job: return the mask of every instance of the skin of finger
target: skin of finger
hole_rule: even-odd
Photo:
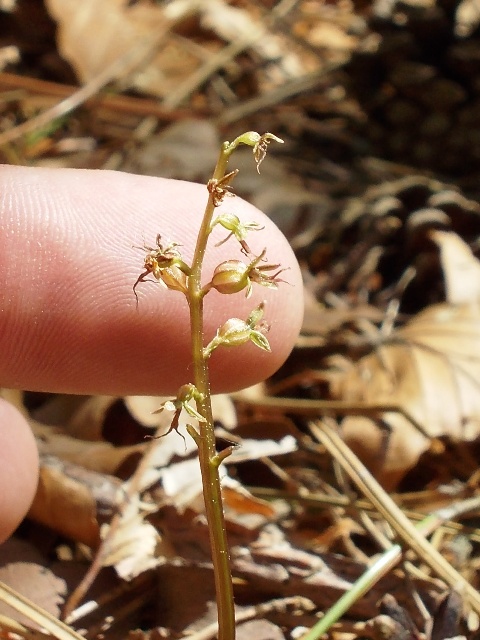
[[[35,493],[38,475],[38,455],[35,441],[27,423],[22,415],[11,405],[0,398],[0,450],[1,454],[0,471],[0,530],[0,543],[7,539],[19,524],[27,512]]]
[[[154,246],[157,233],[162,234],[162,243],[178,242],[185,262],[190,263],[208,194],[204,185],[105,171],[40,169],[0,166],[0,218],[2,229],[0,240],[0,385],[13,388],[79,393],[132,394],[172,394],[192,376],[188,303],[181,293],[164,289],[157,282],[138,285],[138,309],[132,287],[143,269],[143,244]],[[217,349],[210,361],[213,392],[221,392],[242,388],[266,378],[276,370],[291,352],[303,317],[303,288],[299,267],[286,239],[269,219],[239,197],[228,197],[217,211],[233,213],[246,222],[257,221],[264,229],[250,232],[247,243],[257,256],[266,246],[268,262],[288,269],[279,276],[287,282],[275,290],[254,285],[254,292],[248,300],[243,293],[223,296],[214,290],[205,297],[205,340],[210,340],[218,327],[230,317],[245,319],[258,302],[266,301],[265,319],[271,327],[268,336],[273,353],[265,353],[252,344]],[[213,246],[228,235],[224,229],[214,228],[204,264],[204,282],[208,282],[216,265],[229,258],[248,262],[234,238],[218,247]]]

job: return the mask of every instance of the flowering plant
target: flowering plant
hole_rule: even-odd
[[[269,132],[263,135],[250,131],[239,136],[232,143],[224,142],[213,176],[207,183],[209,197],[197,239],[194,256],[190,266],[184,262],[177,241],[164,246],[158,233],[155,247],[143,247],[146,253],[143,268],[133,287],[135,295],[138,285],[148,280],[150,276],[165,287],[183,293],[189,305],[192,342],[193,381],[182,385],[174,399],[166,402],[159,411],[168,410],[174,412],[169,432],[178,428],[181,411],[185,411],[196,423],[187,425],[187,431],[197,444],[202,475],[204,499],[209,530],[218,606],[219,640],[233,640],[235,636],[235,623],[232,582],[222,503],[221,489],[218,468],[221,463],[232,451],[228,448],[217,454],[210,394],[208,362],[213,351],[220,347],[235,347],[249,342],[266,351],[271,351],[266,334],[270,327],[264,320],[265,302],[254,308],[245,320],[234,317],[225,321],[208,344],[204,345],[203,320],[203,299],[213,289],[222,294],[232,294],[242,291],[249,297],[254,284],[274,289],[283,281],[278,276],[283,271],[278,264],[267,264],[265,248],[258,256],[253,255],[246,241],[248,233],[263,229],[256,222],[243,222],[234,214],[220,214],[214,219],[215,210],[222,204],[226,195],[233,195],[231,183],[238,171],[226,172],[228,160],[237,147],[242,144],[252,147],[257,170],[265,157],[268,146],[272,141],[284,142]],[[221,226],[230,234],[216,246],[233,237],[240,245],[242,253],[248,258],[248,262],[231,259],[223,262],[216,267],[210,282],[203,286],[201,279],[204,256],[210,234],[216,226]]]

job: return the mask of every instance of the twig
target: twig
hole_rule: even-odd
[[[253,407],[269,409],[275,409],[300,415],[315,417],[328,412],[339,414],[356,414],[374,417],[380,413],[387,412],[393,412],[401,414],[404,417],[423,435],[428,438],[429,437],[424,428],[403,406],[397,403],[385,403],[357,402],[330,400],[320,400],[285,398],[283,397],[272,397],[252,398],[245,396],[241,391],[232,395],[234,400]]]
[[[304,495],[300,495],[291,491],[274,489],[263,487],[247,486],[248,491],[257,497],[269,500],[276,499],[283,499],[287,501],[292,501],[313,507],[319,507],[319,505],[325,505],[331,507],[341,507],[348,512],[352,510],[366,512],[372,517],[381,517],[368,500],[362,499],[351,500],[348,496],[340,495],[331,495],[315,492],[309,492]],[[472,541],[480,542],[480,528],[470,527],[450,519],[445,521],[441,525],[442,529],[452,535],[457,535],[461,533],[468,536]],[[409,510],[402,508],[403,513],[411,520],[419,522],[425,518],[425,514],[417,511]],[[392,495],[397,504],[404,495]],[[446,509],[453,509],[449,505]]]
[[[343,61],[330,64],[319,70],[314,71],[284,84],[270,91],[223,110],[215,122],[222,127],[231,124],[249,116],[276,105],[296,96],[318,88],[322,80],[332,72],[341,68],[346,63]]]
[[[114,110],[114,111],[136,115],[140,117],[150,115],[167,122],[190,118],[194,115],[199,117],[208,115],[208,110],[196,108],[194,112],[189,108],[174,110],[167,109],[160,104],[157,99],[116,94],[105,93],[92,95],[83,102],[87,104]],[[21,100],[31,93],[45,95],[52,98],[69,99],[78,92],[78,87],[4,72],[0,72],[0,88],[2,88],[2,99]],[[11,89],[11,95],[5,96],[3,89],[7,90]]]
[[[415,526],[405,515],[333,429],[325,423],[311,422],[309,426],[313,434],[323,445],[341,466],[363,494],[375,507],[382,515],[403,542],[410,548],[440,577],[452,588],[462,593],[474,611],[480,615],[480,593],[470,585],[430,543],[426,540]]]

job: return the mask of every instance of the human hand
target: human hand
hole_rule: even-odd
[[[153,245],[158,232],[164,242],[179,242],[184,261],[190,262],[207,195],[205,186],[184,182],[102,171],[36,169],[8,166],[0,167],[0,387],[82,394],[175,394],[179,386],[188,381],[191,360],[188,306],[183,295],[154,284],[141,284],[137,289],[139,299],[138,310],[132,287],[141,272],[144,254],[131,245]],[[213,392],[233,391],[265,379],[281,365],[291,350],[299,330],[303,312],[303,288],[299,268],[287,241],[269,219],[239,198],[227,198],[220,209],[237,214],[243,221],[260,223],[265,229],[248,235],[248,244],[257,256],[266,246],[268,260],[288,269],[282,276],[288,282],[275,291],[256,286],[249,300],[243,295],[222,295],[214,290],[205,297],[205,334],[209,340],[221,324],[230,317],[245,318],[260,301],[267,300],[265,319],[272,326],[268,337],[273,353],[267,353],[250,344],[216,350],[209,362]],[[10,405],[0,400],[0,541],[9,536],[27,511],[35,491],[38,469],[37,449],[25,419]],[[214,230],[205,261],[206,282],[217,264],[228,259],[242,259],[239,245],[232,239],[216,249],[213,245],[227,234],[221,229]]]

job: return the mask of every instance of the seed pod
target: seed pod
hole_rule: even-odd
[[[217,266],[212,277],[211,286],[221,293],[226,294],[233,294],[247,288],[247,293],[251,288],[251,284],[248,272],[250,268],[244,263],[237,260],[228,260]]]

